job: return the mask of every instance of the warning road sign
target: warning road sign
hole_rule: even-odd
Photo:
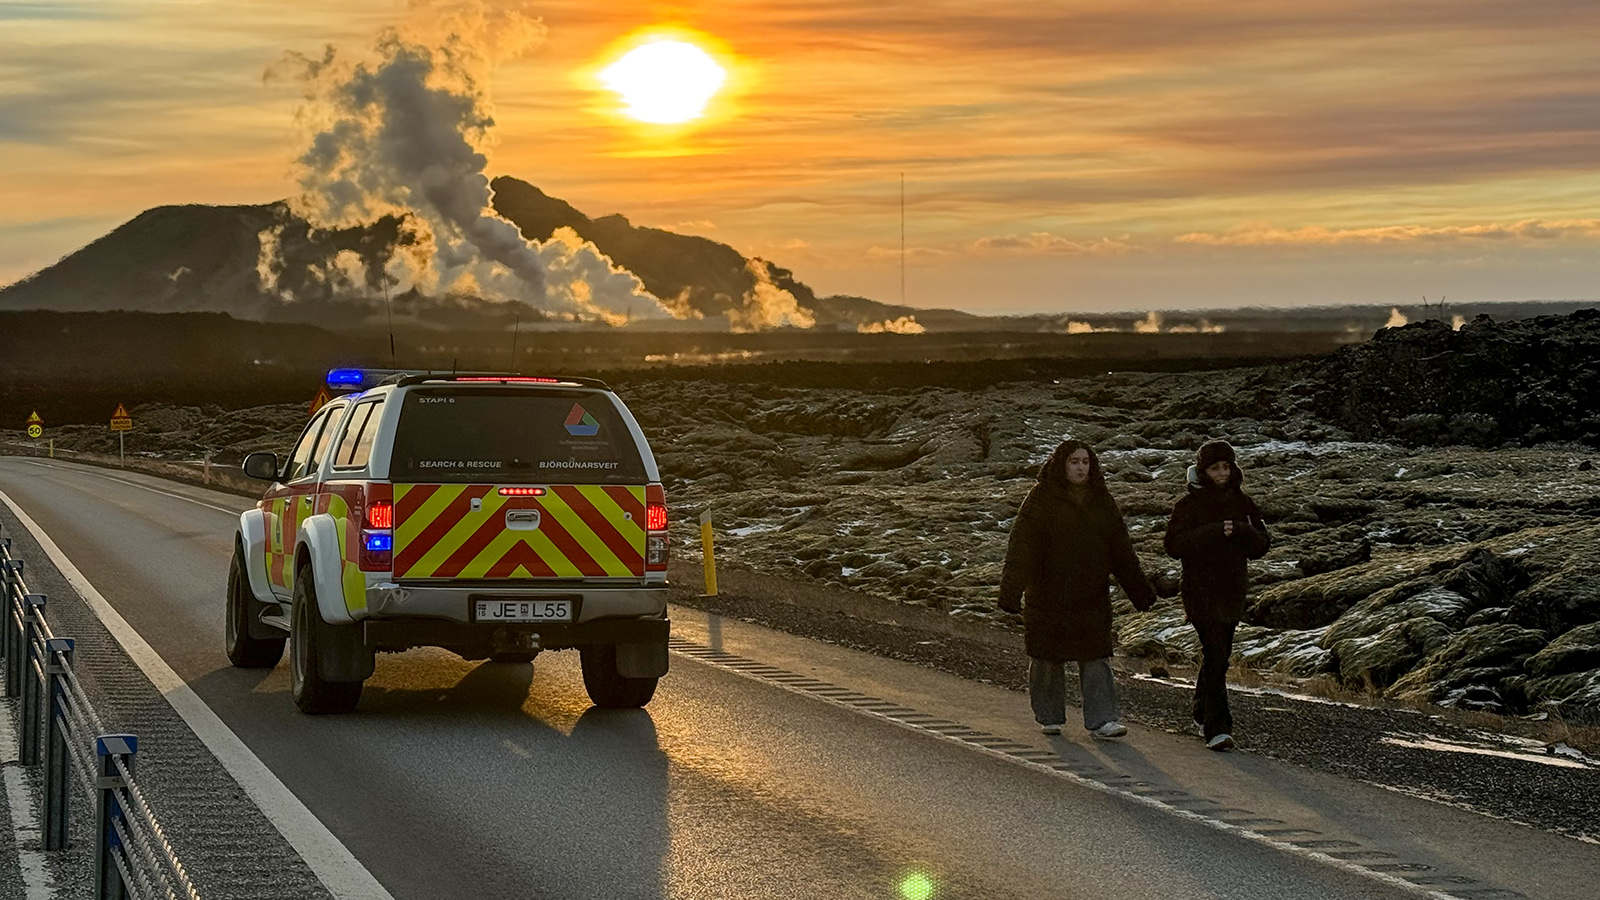
[[[31,425],[36,425],[43,426],[43,420],[36,411],[33,411],[26,421],[26,424]]]
[[[326,386],[322,386],[318,391],[311,403],[308,411],[308,415],[314,415],[327,403],[333,398]]]
[[[133,425],[132,419],[123,406],[120,402],[110,421],[110,430],[115,431],[127,431],[132,429]]]

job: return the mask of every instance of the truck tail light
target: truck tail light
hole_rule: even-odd
[[[392,529],[394,522],[394,511],[393,502],[386,500],[377,500],[370,503],[367,508],[366,519],[367,528],[380,529]]]
[[[368,483],[363,487],[362,496],[365,502],[364,512],[359,516],[362,525],[357,552],[358,569],[364,572],[390,571],[393,566],[393,559],[395,511],[392,499],[392,485],[379,483]]]
[[[663,485],[657,483],[646,486],[646,572],[667,571],[669,558],[668,517]]]

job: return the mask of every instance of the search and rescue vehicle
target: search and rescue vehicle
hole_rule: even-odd
[[[578,649],[587,695],[601,707],[639,707],[649,702],[667,668],[667,507],[655,460],[637,420],[603,382],[585,378],[344,370],[329,372],[329,388],[347,391],[318,409],[286,457],[254,452],[243,461],[245,474],[271,483],[254,509],[242,513],[227,584],[226,653],[236,667],[271,668],[289,647],[293,700],[305,713],[341,713],[355,708],[378,653],[439,646],[470,660],[526,664],[543,650]]]

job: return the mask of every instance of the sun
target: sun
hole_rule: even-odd
[[[602,85],[621,96],[624,114],[638,121],[655,124],[679,124],[702,118],[708,104],[727,81],[727,71],[704,50],[691,42],[662,37],[636,47],[599,72]]]

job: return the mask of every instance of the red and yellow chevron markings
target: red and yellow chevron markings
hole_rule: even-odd
[[[644,488],[640,486],[596,485],[556,485],[541,497],[502,497],[493,485],[420,485],[395,485],[396,514],[394,572],[396,578],[523,578],[637,576],[644,575]],[[540,522],[535,530],[510,530],[505,523],[507,511],[538,510]],[[472,510],[473,500],[481,501],[479,510]]]

